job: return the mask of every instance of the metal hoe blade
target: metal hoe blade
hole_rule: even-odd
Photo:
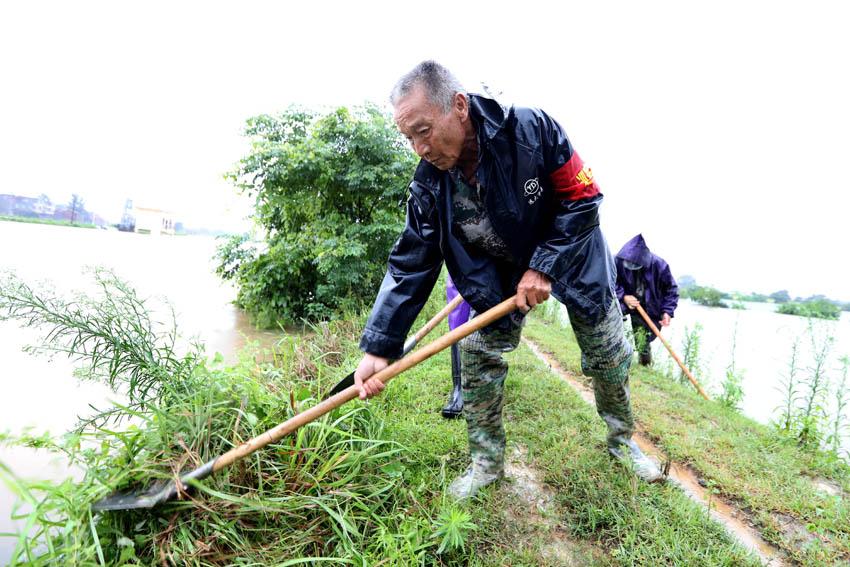
[[[173,480],[157,482],[145,489],[120,491],[112,494],[92,504],[91,511],[104,511],[142,509],[149,509],[174,498],[178,495],[178,484]],[[181,476],[179,481],[182,486],[182,491],[188,491],[191,485],[188,481],[204,479],[212,474],[215,460],[212,460],[198,468]]]

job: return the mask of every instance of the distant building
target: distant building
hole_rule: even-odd
[[[5,215],[28,217],[34,217],[39,216],[37,209],[39,202],[38,198],[27,197],[8,194],[4,194],[0,196],[0,214]]]
[[[163,234],[170,235],[175,235],[173,214],[171,212],[159,209],[140,207],[133,207],[132,215],[135,220],[135,233],[159,235]]]
[[[92,212],[85,209],[84,201],[76,195],[70,204],[54,204],[45,193],[37,197],[30,197],[8,194],[0,194],[0,215],[33,218],[48,219],[72,222],[79,224],[94,224],[102,227],[107,225],[107,220]],[[73,203],[74,209],[70,208]]]
[[[12,215],[14,207],[15,199],[15,195],[5,194],[0,194],[0,215]]]

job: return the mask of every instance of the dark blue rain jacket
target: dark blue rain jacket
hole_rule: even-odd
[[[590,169],[583,164],[560,125],[541,110],[517,107],[503,108],[496,100],[470,94],[470,115],[477,131],[480,161],[475,176],[486,190],[485,203],[493,228],[509,247],[515,264],[506,264],[473,247],[466,247],[452,230],[452,194],[455,185],[451,175],[421,159],[410,185],[405,228],[390,253],[388,267],[359,345],[364,352],[395,359],[401,354],[405,337],[432,290],[444,261],[457,289],[476,312],[481,313],[513,295],[523,273],[530,267],[547,275],[552,281],[552,294],[576,314],[591,322],[599,321],[615,298],[615,267],[599,225],[598,208],[603,199]],[[490,326],[505,328],[513,323],[507,316]]]

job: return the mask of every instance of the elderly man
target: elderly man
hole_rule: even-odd
[[[541,110],[517,107],[505,108],[490,98],[467,93],[448,70],[433,61],[422,62],[398,81],[391,94],[395,122],[421,159],[410,187],[405,228],[389,255],[388,268],[360,343],[364,355],[354,375],[363,399],[380,393],[384,384],[369,377],[400,355],[406,334],[434,287],[443,262],[462,296],[472,305],[473,314],[483,312],[516,293],[517,312],[464,339],[460,344],[464,406],[472,465],[448,487],[454,498],[465,498],[504,476],[505,433],[502,423],[503,387],[508,367],[501,354],[514,350],[519,343],[524,313],[553,295],[565,304],[581,351],[583,371],[593,379],[597,410],[608,426],[608,450],[617,460],[630,460],[638,476],[652,482],[662,477],[655,463],[643,455],[631,438],[634,426],[629,400],[628,375],[632,349],[625,336],[618,302],[614,290],[615,268],[599,225],[598,209],[602,198],[590,169],[583,164],[560,125]]]

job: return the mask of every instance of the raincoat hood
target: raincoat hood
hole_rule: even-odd
[[[616,291],[623,313],[631,312],[624,301],[624,295],[636,295],[652,320],[659,322],[665,313],[672,317],[678,304],[678,287],[666,261],[650,251],[642,235],[638,234],[627,242],[617,254],[615,260],[617,271]],[[627,263],[640,265],[640,270],[631,269]],[[638,289],[643,289],[643,296],[638,295]],[[653,339],[654,335],[650,334],[649,340]]]
[[[641,233],[627,241],[615,257],[638,265],[645,269],[649,267],[652,262],[652,255]]]

